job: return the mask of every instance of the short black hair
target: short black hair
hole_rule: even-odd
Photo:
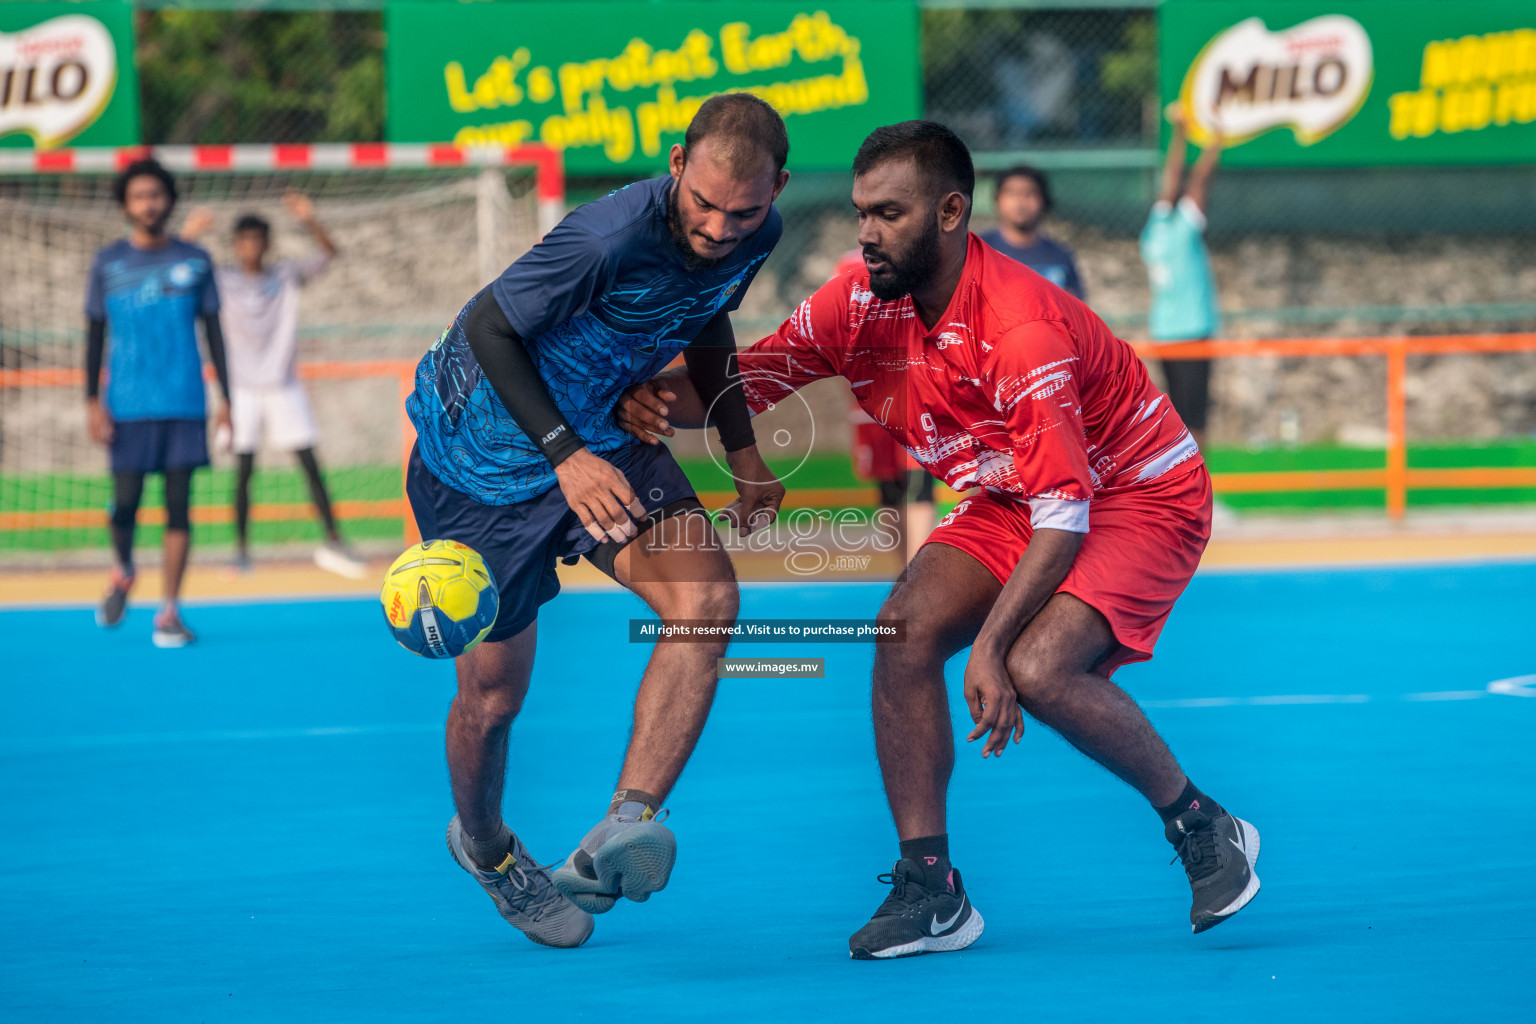
[[[259,231],[270,238],[270,225],[268,221],[256,214],[247,213],[240,216],[236,221],[233,230],[236,235],[248,231]]]
[[[712,96],[701,105],[686,129],[683,145],[685,157],[706,138],[719,138],[722,144],[718,152],[736,174],[752,174],[759,170],[759,161],[765,157],[772,163],[775,175],[784,169],[789,150],[789,140],[783,119],[772,106],[757,96],[742,91]]]
[[[113,194],[116,201],[120,206],[125,205],[128,186],[132,179],[143,176],[153,177],[160,181],[168,195],[171,206],[175,205],[178,195],[174,177],[158,161],[150,156],[133,161],[114,179]]]
[[[877,128],[867,136],[855,156],[852,170],[856,178],[877,165],[895,159],[912,158],[931,186],[944,192],[959,191],[969,199],[973,196],[975,181],[974,167],[968,148],[953,131],[938,122],[926,120],[911,120]]]
[[[995,194],[1000,193],[1006,182],[1013,178],[1021,177],[1031,180],[1035,185],[1041,198],[1043,212],[1050,212],[1053,202],[1047,179],[1042,171],[1030,165],[1015,165],[1000,173],[995,179]]]

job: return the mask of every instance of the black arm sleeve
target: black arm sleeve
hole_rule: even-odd
[[[204,314],[202,318],[210,362],[214,367],[220,389],[226,403],[230,402],[230,394],[226,350],[218,313]]]
[[[734,334],[727,316],[722,313],[711,321],[683,353],[689,375],[708,413],[708,422],[717,428],[723,449],[728,453],[751,447],[756,444],[750,413],[740,383]]]
[[[104,320],[88,317],[86,360],[85,368],[86,384],[86,395],[89,400],[99,397],[100,379],[104,355],[106,325]]]
[[[488,287],[474,298],[465,320],[465,333],[471,350],[490,384],[517,425],[537,446],[553,467],[586,446],[556,406],[524,345]]]

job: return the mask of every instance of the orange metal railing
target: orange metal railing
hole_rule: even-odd
[[[1386,365],[1387,460],[1384,470],[1226,473],[1212,475],[1216,491],[1248,493],[1308,490],[1351,490],[1385,488],[1388,515],[1395,519],[1404,516],[1408,488],[1536,487],[1536,467],[1495,467],[1460,469],[1409,469],[1407,462],[1406,397],[1407,356],[1413,355],[1499,353],[1536,350],[1536,333],[1453,335],[1387,338],[1326,338],[1159,343],[1136,343],[1132,345],[1143,358],[1174,359],[1236,358],[1270,356],[1289,357],[1385,357]]]
[[[1536,487],[1536,467],[1496,467],[1418,470],[1407,466],[1406,393],[1407,358],[1412,355],[1502,353],[1536,350],[1536,333],[1385,338],[1329,338],[1151,343],[1132,343],[1143,358],[1178,359],[1277,357],[1381,357],[1386,359],[1387,458],[1384,469],[1222,473],[1213,475],[1217,492],[1264,493],[1300,491],[1385,489],[1388,515],[1397,519],[1404,514],[1409,488],[1454,489]],[[307,380],[330,379],[393,378],[398,382],[402,478],[416,434],[404,411],[404,401],[414,386],[414,360],[315,362],[300,366],[300,376]],[[102,515],[93,509],[0,513],[0,529],[15,530],[50,527],[98,525]],[[0,369],[0,388],[39,387],[79,388],[83,380],[79,369]],[[402,518],[407,542],[416,541],[414,522],[404,498],[338,503],[337,513],[344,518]],[[790,493],[792,507],[857,501],[867,497],[865,490],[834,488]],[[253,518],[264,520],[296,519],[309,515],[306,504],[261,504],[252,509]],[[229,509],[201,506],[192,510],[195,522],[225,522],[231,517]],[[701,500],[720,499],[723,505],[731,496],[703,494]]]
[[[415,438],[414,428],[404,411],[404,401],[414,386],[415,360],[376,360],[368,361],[330,361],[301,364],[298,372],[304,380],[394,378],[398,385],[398,407],[402,436],[400,459],[403,492],[404,473]],[[0,530],[95,527],[104,521],[100,509],[67,509],[36,512],[0,512]],[[0,369],[0,388],[83,388],[83,374],[79,368]],[[408,544],[417,540],[414,521],[403,497],[394,499],[336,502],[335,513],[341,519],[401,517]],[[304,519],[313,514],[306,503],[259,503],[250,510],[254,521],[282,521]],[[230,507],[199,505],[190,510],[193,523],[227,523],[233,519]],[[143,509],[140,521],[148,525],[163,523],[163,509]],[[207,368],[205,376],[213,378],[212,368]]]

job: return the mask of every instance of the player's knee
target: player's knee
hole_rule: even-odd
[[[877,625],[892,626],[905,630],[910,629],[914,617],[922,615],[923,601],[913,598],[910,588],[898,584],[887,597],[878,611],[876,618]],[[919,630],[920,637],[909,637],[909,639],[918,639],[927,633]]]
[[[941,638],[946,632],[930,601],[925,601],[911,593],[910,588],[899,585],[886,599],[876,616],[877,625],[896,629],[902,638],[902,643],[882,643],[876,645],[876,660],[888,662],[928,664],[936,659],[941,663],[947,659],[947,653],[942,650]]]
[[[485,732],[509,724],[521,710],[523,694],[513,687],[477,687],[461,685],[456,700],[464,716]]]
[[[165,476],[165,498],[166,530],[184,532],[190,530],[190,469],[172,472],[168,471]]]
[[[110,518],[112,526],[120,528],[132,528],[135,524],[138,508],[137,503],[129,504],[118,503],[113,506]]]
[[[1058,662],[1032,644],[1020,643],[1015,645],[1007,660],[1007,668],[1020,704],[1026,711],[1051,706],[1059,697],[1065,674]]]
[[[671,586],[659,610],[663,619],[688,619],[727,620],[734,623],[739,611],[740,598],[738,584],[732,579],[692,581]]]

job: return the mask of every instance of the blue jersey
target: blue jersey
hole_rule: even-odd
[[[983,241],[999,252],[1014,259],[1080,300],[1085,298],[1073,251],[1067,246],[1044,235],[1037,235],[1034,244],[1022,248],[1014,246],[1004,238],[1000,229],[994,229],[979,236]]]
[[[603,456],[634,442],[616,423],[613,411],[622,390],[662,370],[717,314],[736,309],[754,276],[780,237],[783,222],[772,208],[763,226],[717,266],[689,270],[674,243],[667,221],[671,177],[637,182],[574,211],[489,286],[493,296],[524,343],[555,404],[589,449]],[[463,327],[466,307],[418,364],[415,389],[406,402],[424,464],[440,481],[486,505],[505,505],[535,497],[556,486],[557,476],[537,446],[513,421],[471,352]]]
[[[1151,295],[1149,314],[1149,332],[1153,340],[1197,340],[1211,337],[1217,332],[1219,320],[1215,281],[1203,236],[1205,218],[1198,206],[1186,197],[1173,204],[1161,201],[1155,204],[1140,239],[1140,251],[1148,270]]]
[[[105,403],[115,420],[200,419],[206,415],[205,394],[196,328],[198,316],[218,313],[219,301],[210,255],[202,248],[174,239],[156,249],[139,249],[124,238],[99,250],[91,266],[85,311],[88,317],[108,324],[108,380]]]

